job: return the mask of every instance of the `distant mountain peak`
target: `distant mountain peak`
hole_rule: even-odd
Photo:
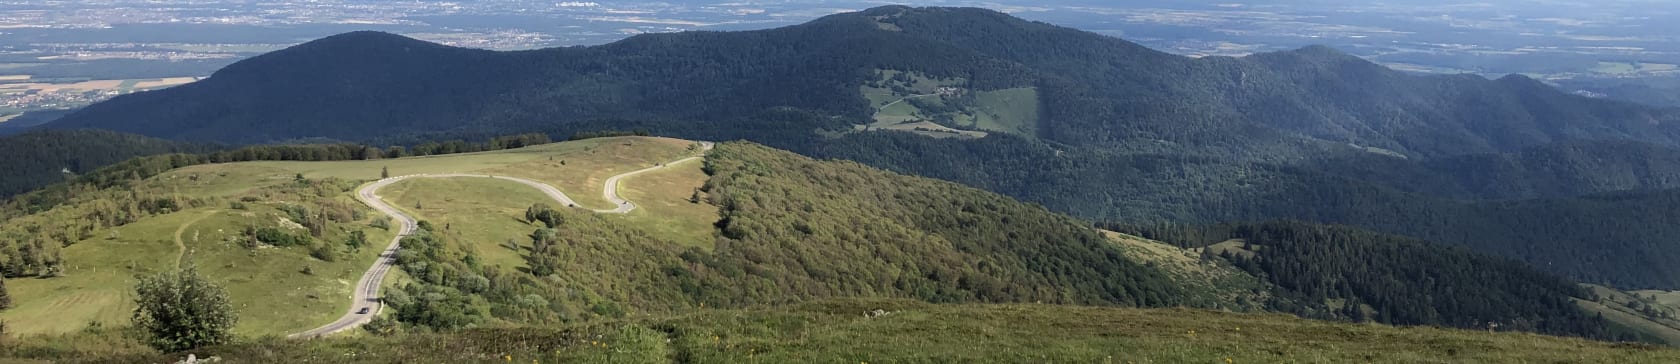
[[[405,47],[450,48],[447,46],[412,38],[397,34],[379,31],[356,31],[334,35],[302,44],[293,48],[318,49],[372,48],[382,50]]]
[[[1517,73],[1512,73],[1499,78],[1497,81],[1501,83],[1512,85],[1532,86],[1541,87],[1550,87],[1542,82],[1523,74]]]
[[[364,63],[374,67],[383,64],[422,61],[426,58],[444,56],[448,53],[465,52],[484,52],[488,51],[453,47],[412,38],[397,34],[377,31],[356,31],[329,36],[237,62],[217,72],[213,78],[237,74],[263,74],[275,69],[303,67],[323,67],[323,63]]]
[[[991,18],[1006,18],[1024,21],[1004,13],[989,9],[974,7],[915,7],[900,5],[888,5],[867,9],[856,13],[844,14],[838,14],[845,16],[858,16],[871,17],[877,20],[891,20],[906,17],[916,16],[941,17],[948,18],[942,20],[951,20],[959,18],[977,16]]]
[[[860,11],[858,14],[865,16],[873,16],[894,15],[903,13],[903,12],[915,9],[914,7],[903,5],[895,5],[897,4],[874,7]]]
[[[411,40],[413,39],[398,34],[381,31],[364,30],[362,31],[353,31],[330,36],[319,39],[313,42],[326,42],[355,40]]]
[[[1364,59],[1354,55],[1335,48],[1323,45],[1311,45],[1289,51],[1279,52],[1306,58],[1327,61],[1354,61],[1365,62]]]
[[[1398,72],[1355,55],[1330,47],[1322,45],[1312,45],[1293,50],[1254,54],[1244,58],[1260,62],[1278,70],[1298,70],[1317,69],[1324,70],[1335,69],[1340,74],[1347,76],[1349,71],[1370,76],[1374,75],[1397,76]]]

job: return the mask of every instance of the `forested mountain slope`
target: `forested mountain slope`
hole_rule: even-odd
[[[1238,58],[1188,58],[1166,54],[1115,38],[1023,20],[985,9],[889,7],[826,17],[798,26],[747,32],[701,32],[641,35],[608,45],[500,53],[447,47],[381,33],[352,33],[326,38],[231,65],[207,80],[177,88],[122,97],[66,116],[51,127],[99,127],[175,139],[245,143],[311,138],[367,140],[402,131],[504,131],[604,119],[652,120],[685,123],[725,120],[776,107],[792,107],[861,120],[872,112],[857,91],[880,68],[962,79],[974,91],[1036,86],[1044,107],[1036,135],[1062,143],[1220,155],[1256,154],[1252,158],[1297,158],[1309,155],[1298,143],[1351,143],[1420,156],[1514,151],[1522,147],[1569,139],[1635,139],[1672,146],[1680,139],[1675,113],[1636,105],[1570,96],[1518,75],[1502,79],[1409,76],[1323,47]]]
[[[43,130],[0,138],[0,174],[0,199],[72,178],[76,175],[142,155],[203,152],[216,149],[209,145],[177,142],[109,131],[84,129],[80,130]]]
[[[1116,227],[1142,236],[1205,250],[1206,254],[1218,256],[1258,277],[1264,277],[1279,287],[1279,294],[1298,304],[1278,308],[1309,316],[1334,317],[1358,322],[1369,321],[1398,324],[1485,328],[1492,323],[1519,330],[1547,332],[1581,332],[1601,329],[1602,323],[1589,318],[1570,298],[1593,300],[1592,293],[1568,280],[1558,279],[1516,261],[1480,255],[1464,249],[1341,226],[1329,226],[1292,222],[1274,222],[1254,224],[1225,224],[1206,226],[1171,225],[1144,227]],[[1530,313],[1507,310],[1512,307],[1522,307]]]
[[[1128,224],[1258,221],[1281,218],[1348,225],[1474,248],[1479,251],[1515,258],[1542,269],[1584,281],[1628,287],[1680,287],[1680,273],[1664,262],[1680,258],[1680,251],[1671,245],[1680,214],[1680,190],[1660,189],[1592,194],[1548,192],[1549,187],[1571,185],[1569,192],[1590,192],[1593,183],[1655,188],[1676,188],[1661,161],[1674,151],[1637,146],[1587,149],[1597,151],[1621,149],[1652,152],[1623,154],[1575,153],[1566,145],[1510,155],[1478,155],[1417,162],[1382,157],[1341,160],[1322,169],[1179,155],[1125,154],[1079,149],[1063,149],[1013,137],[988,137],[989,141],[930,140],[911,135],[856,135],[845,144],[808,146],[813,154],[855,160],[886,169],[955,181],[1046,205],[1085,218]],[[1491,199],[1514,196],[1563,196],[1508,200]],[[1628,173],[1615,174],[1618,165]],[[1572,173],[1598,170],[1606,173]]]
[[[1680,187],[1680,149],[1636,142],[1607,141],[1571,141],[1524,148],[1516,152],[1477,154],[1429,159],[1407,159],[1368,154],[1354,154],[1331,158],[1309,167],[1337,175],[1417,193],[1440,197],[1476,200],[1494,200],[1571,197],[1610,191],[1647,191]]]
[[[451,48],[382,33],[364,32],[335,36],[247,60],[221,70],[205,81],[173,90],[113,99],[51,124],[55,127],[100,127],[178,139],[251,143],[316,137],[359,141],[394,134],[446,131],[479,132],[521,129],[599,119],[667,120],[691,122],[738,117],[771,108],[788,106],[855,116],[866,115],[866,107],[855,89],[874,68],[939,69],[942,74],[982,74],[981,84],[1016,85],[1029,70],[951,46],[913,39],[892,32],[862,31],[857,18],[832,18],[803,25],[764,31],[720,33],[706,32],[639,36],[604,46],[501,53]]]

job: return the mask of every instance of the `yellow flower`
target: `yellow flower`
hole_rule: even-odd
[[[1226,357],[1225,360],[1226,363],[1229,364],[1233,363],[1233,361],[1230,357]]]
[[[511,355],[506,355],[505,358],[505,360],[511,362],[512,358]]]

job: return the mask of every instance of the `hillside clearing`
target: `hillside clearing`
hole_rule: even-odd
[[[1243,239],[1232,239],[1207,246],[1203,249],[1214,254],[1221,254],[1228,253],[1245,258],[1253,258],[1257,252],[1263,248],[1258,245],[1250,244]]]
[[[1675,319],[1675,306],[1660,300],[1666,295],[1660,295],[1659,291],[1643,291],[1625,292],[1601,285],[1581,284],[1599,297],[1597,302],[1575,299],[1576,304],[1588,311],[1601,314],[1612,323],[1637,332],[1642,336],[1673,346],[1680,346],[1680,320]]]
[[[1186,249],[1117,232],[1102,230],[1104,236],[1122,247],[1128,258],[1140,262],[1151,264],[1188,288],[1192,305],[1243,312],[1255,312],[1264,310],[1265,304],[1271,297],[1269,284],[1241,270],[1222,260],[1203,259],[1199,251]]]
[[[878,70],[877,79],[859,86],[859,91],[876,110],[870,124],[853,127],[861,131],[889,130],[906,131],[926,136],[941,138],[951,137],[982,138],[990,132],[1000,132],[1031,137],[1036,135],[1040,110],[1037,88],[1025,87],[983,91],[970,89],[965,78],[934,79],[919,72],[905,72],[894,70]]]

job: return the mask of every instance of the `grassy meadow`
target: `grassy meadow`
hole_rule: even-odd
[[[688,140],[617,136],[490,152],[366,161],[308,162],[247,162],[190,166],[161,174],[142,182],[142,188],[220,201],[216,206],[203,206],[145,218],[124,226],[102,229],[62,251],[67,264],[64,276],[49,279],[21,278],[7,281],[15,306],[0,313],[8,332],[22,335],[71,333],[93,326],[127,326],[132,305],[131,289],[137,277],[175,268],[178,261],[196,265],[203,273],[224,285],[242,315],[235,332],[248,336],[278,335],[307,329],[329,321],[348,309],[350,289],[395,232],[369,226],[378,217],[352,198],[357,182],[378,179],[383,167],[393,175],[424,173],[481,173],[525,177],[554,185],[588,207],[607,207],[600,185],[609,176],[700,153]],[[533,202],[555,203],[534,189],[512,182],[489,179],[412,179],[380,191],[391,203],[473,242],[488,263],[516,267],[523,265],[518,249],[504,246],[509,240],[528,245],[532,227],[518,220]],[[717,218],[714,206],[686,202],[705,179],[698,162],[626,179],[620,192],[645,208],[618,218],[660,223],[656,229],[697,245],[710,244],[709,223]],[[236,243],[247,226],[279,228],[304,234],[280,207],[299,205],[315,211],[330,207],[359,209],[355,221],[332,222],[315,242],[343,243],[353,231],[363,231],[370,246],[357,250],[340,247],[336,259],[329,262],[310,256],[308,247],[246,247]],[[305,188],[296,186],[299,174],[310,181],[340,181],[329,187]],[[657,187],[639,188],[643,181]],[[692,220],[707,215],[709,222]]]
[[[65,260],[72,262],[62,277],[44,279],[26,278],[7,281],[15,307],[0,313],[9,332],[21,334],[67,333],[93,325],[126,327],[132,307],[132,287],[137,277],[175,268],[177,260],[193,265],[229,290],[231,300],[241,313],[241,321],[235,332],[252,335],[278,334],[310,328],[330,320],[348,308],[350,288],[378,253],[377,249],[365,248],[358,252],[346,252],[334,263],[312,258],[304,248],[246,248],[233,242],[246,226],[277,223],[283,214],[275,210],[252,205],[251,210],[195,209],[149,218],[136,223],[99,232],[97,236],[64,249]],[[365,224],[343,224],[317,240],[334,241],[345,239],[347,229],[361,228]],[[365,227],[369,241],[387,242],[394,233]],[[180,246],[174,238],[180,232]]]
[[[706,183],[708,176],[704,173],[702,160],[693,160],[663,169],[640,174],[623,180],[619,192],[624,198],[638,204],[636,209],[622,216],[614,216],[646,229],[653,235],[687,246],[693,246],[711,249],[714,243],[715,224],[720,218],[717,207],[708,202],[704,192],[697,191]],[[697,201],[692,199],[697,196],[701,198]]]
[[[525,209],[538,201],[558,208],[556,203],[537,190],[517,182],[486,178],[451,178],[447,179],[408,179],[382,189],[380,195],[394,206],[419,219],[423,219],[442,229],[441,233],[455,236],[489,265],[500,265],[510,268],[526,266],[520,254],[530,243],[528,236],[536,227],[522,220]]]

